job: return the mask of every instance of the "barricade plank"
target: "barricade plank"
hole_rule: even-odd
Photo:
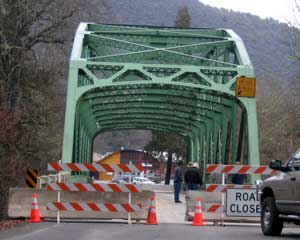
[[[228,188],[245,189],[252,189],[257,187],[254,185],[243,185],[227,184],[224,185],[220,184],[206,184],[206,192],[226,192]]]
[[[276,171],[271,169],[267,166],[262,166],[242,165],[224,165],[210,164],[212,165],[207,165],[206,172],[209,173],[231,174],[263,174],[268,175],[277,173],[276,172]]]
[[[129,192],[134,193],[143,191],[141,185],[129,184],[124,184],[104,183],[94,183],[90,184],[82,183],[49,183],[47,186],[47,190],[52,191],[70,191],[91,192]]]
[[[122,203],[124,204],[116,203],[103,203],[83,202],[51,202],[47,203],[47,210],[54,211],[89,211],[110,212],[137,212],[142,210],[142,206],[139,204],[134,204]]]
[[[132,164],[134,165],[126,164],[103,164],[93,163],[89,164],[73,163],[63,163],[52,162],[48,163],[48,170],[51,171],[67,171],[80,172],[84,171],[91,172],[116,172],[129,173],[133,173],[142,172],[143,168],[142,164]]]
[[[218,203],[215,203],[211,204],[205,204],[205,212],[212,213],[222,213],[223,209],[223,205]]]

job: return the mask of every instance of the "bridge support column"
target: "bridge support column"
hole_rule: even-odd
[[[189,158],[190,162],[194,162],[194,156],[195,146],[193,136],[190,136],[189,140],[190,152],[190,160]]]
[[[78,76],[78,70],[71,67],[69,72],[68,87],[67,98],[66,111],[64,129],[63,149],[62,154],[62,162],[67,163],[68,163],[72,162],[73,156],[74,132],[75,122],[76,100],[76,94],[75,90],[77,86]]]
[[[249,160],[250,158],[249,164],[252,165],[260,165],[259,153],[258,130],[257,121],[256,104],[256,100],[254,99],[248,98],[245,98],[241,99],[246,109],[247,115],[247,121],[248,129],[247,134],[248,132]]]
[[[195,148],[194,153],[194,161],[192,162],[199,162],[199,148],[200,150],[199,145],[199,138],[198,134],[195,134],[194,137]]]

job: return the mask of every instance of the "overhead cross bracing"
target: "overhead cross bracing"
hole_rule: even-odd
[[[94,24],[81,23],[76,33],[70,64],[66,116],[63,149],[63,162],[77,162],[84,163],[92,161],[92,149],[94,138],[99,134],[106,131],[129,129],[145,129],[176,133],[182,135],[187,141],[189,149],[189,161],[198,161],[201,167],[209,163],[218,163],[227,164],[240,160],[245,164],[259,164],[259,155],[256,110],[256,101],[254,97],[237,97],[235,91],[237,78],[242,76],[249,77],[254,77],[253,68],[242,40],[231,30],[219,29],[182,29],[166,27],[131,26]]]

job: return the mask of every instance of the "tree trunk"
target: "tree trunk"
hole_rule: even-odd
[[[165,181],[165,185],[169,185],[170,183],[171,172],[172,162],[172,158],[173,152],[169,150],[168,153],[167,167],[166,172]]]

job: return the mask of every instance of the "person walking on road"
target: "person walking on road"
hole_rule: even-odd
[[[174,185],[174,199],[175,203],[181,203],[183,202],[179,200],[179,196],[181,188],[181,187],[183,180],[183,171],[182,166],[183,162],[181,161],[179,161],[176,168],[175,168]]]
[[[187,190],[199,190],[200,187],[203,183],[202,178],[199,171],[198,166],[199,166],[198,163],[194,162],[196,163],[189,163],[187,169],[185,173],[184,178],[187,188]]]

